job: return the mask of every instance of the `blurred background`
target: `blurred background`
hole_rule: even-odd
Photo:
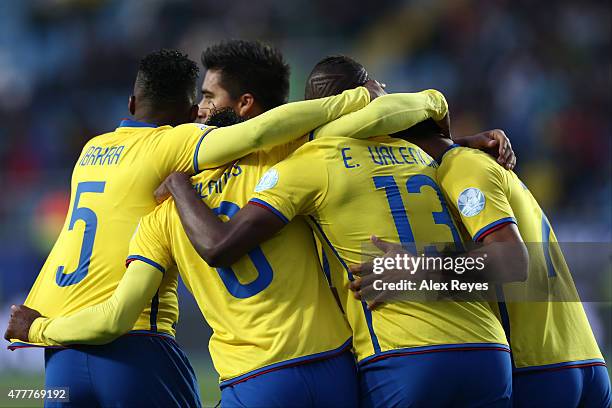
[[[522,0],[454,1],[342,0],[175,1],[165,0],[129,1],[111,0],[7,0],[0,2],[0,254],[0,329],[4,332],[9,304],[22,303],[63,223],[68,205],[70,174],[73,165],[87,139],[115,128],[121,118],[128,116],[127,103],[140,56],[161,47],[181,49],[199,63],[201,51],[210,44],[229,38],[260,39],[281,48],[292,67],[291,100],[302,99],[305,76],[321,57],[342,52],[356,58],[392,92],[436,88],[444,92],[450,104],[455,135],[473,133],[486,128],[503,128],[511,138],[519,160],[517,172],[540,201],[562,242],[612,242],[611,127],[611,34],[609,1],[584,0],[541,2]],[[207,354],[208,331],[189,294],[183,291],[179,338],[198,371],[205,401],[217,401],[216,375]],[[0,354],[0,385],[42,384],[42,356],[39,350],[8,352],[2,347]],[[601,348],[611,360],[611,304],[599,302],[586,305]]]

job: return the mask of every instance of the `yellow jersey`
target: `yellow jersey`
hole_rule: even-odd
[[[577,293],[569,270],[548,219],[531,193],[514,172],[505,170],[486,154],[479,151],[454,145],[443,155],[438,172],[438,180],[455,215],[459,217],[474,241],[481,241],[486,235],[508,223],[515,223],[528,249],[529,259],[528,279],[524,282],[506,284],[498,294],[499,306],[499,316],[509,338],[515,370],[520,371],[574,365],[604,365],[603,359]],[[557,295],[562,295],[564,299],[553,300]],[[548,294],[542,299],[541,293]],[[548,297],[553,301],[545,301]]]
[[[367,140],[358,140],[336,137],[322,138],[304,145],[285,160],[269,170],[259,183],[251,202],[266,206],[283,220],[288,221],[299,215],[306,215],[318,236],[328,249],[323,263],[328,269],[353,332],[353,347],[360,364],[391,356],[447,349],[484,348],[508,350],[503,330],[487,302],[398,302],[388,303],[373,311],[368,310],[365,303],[354,299],[347,286],[353,278],[346,265],[363,262],[362,253],[373,233],[387,242],[415,243],[420,248],[437,243],[450,243],[461,244],[461,239],[440,190],[435,181],[437,164],[422,150],[413,144],[386,136],[381,136]]]
[[[208,347],[215,367],[220,376],[221,388],[274,369],[335,355],[350,348],[350,330],[330,291],[318,261],[314,239],[305,219],[297,218],[271,239],[228,268],[211,268],[196,252],[185,233],[173,200],[168,200],[142,219],[130,246],[129,260],[138,259],[158,267],[162,270],[177,266],[186,285],[194,296],[206,320],[214,331]],[[195,188],[205,202],[223,219],[231,218],[248,200],[257,182],[267,170],[290,152],[292,146],[283,146],[267,152],[254,153],[226,167],[201,173],[192,179]]]
[[[215,128],[194,124],[186,124],[175,127],[151,125],[124,119],[115,131],[92,138],[84,147],[72,173],[70,205],[65,223],[25,302],[27,306],[36,309],[44,316],[51,317],[68,315],[109,298],[125,272],[125,261],[130,240],[140,218],[154,209],[157,204],[152,193],[172,170],[194,173],[197,162],[194,158],[194,152],[203,135]],[[174,335],[174,326],[178,318],[178,306],[176,294],[177,279],[163,279],[160,295],[153,298],[136,323],[134,330],[158,332]]]
[[[124,264],[130,239],[140,218],[154,209],[156,204],[152,193],[172,171],[196,173],[203,167],[218,166],[258,150],[285,144],[300,137],[311,129],[366,106],[369,102],[369,92],[362,86],[331,97],[287,104],[268,111],[248,121],[233,126],[217,128],[196,124],[184,124],[176,127],[152,125],[125,119],[115,131],[94,138],[86,144],[73,170],[70,205],[65,223],[57,240],[25,302],[26,305],[37,310],[47,317],[66,316],[87,307],[103,302],[111,296],[125,272]],[[134,330],[174,335],[178,312],[176,292],[177,281],[168,274],[162,282],[159,293],[155,295],[134,326]],[[434,95],[432,103],[443,97]]]

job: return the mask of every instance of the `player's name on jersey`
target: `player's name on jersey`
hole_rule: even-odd
[[[214,194],[220,194],[230,178],[239,176],[243,171],[241,167],[237,164],[235,164],[225,171],[218,179],[214,180],[210,180],[206,183],[199,182],[194,184],[193,187],[196,191],[201,199],[208,197]]]
[[[90,146],[86,151],[79,163],[80,166],[111,165],[115,165],[119,163],[122,154],[124,150],[124,145],[119,146],[108,146],[106,147]]]
[[[384,166],[395,165],[424,165],[432,167],[437,167],[437,163],[427,156],[427,161],[422,155],[420,150],[410,147],[378,146],[368,146],[369,156],[370,160],[376,165]],[[355,168],[361,165],[353,158],[350,147],[345,147],[341,149],[343,161],[346,168]]]

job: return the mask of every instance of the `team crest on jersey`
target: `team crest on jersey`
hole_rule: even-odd
[[[483,209],[486,201],[485,196],[482,191],[476,188],[470,187],[461,192],[458,198],[458,208],[461,213],[462,214],[467,217],[471,217],[476,215],[480,213]]]
[[[262,177],[258,183],[255,188],[255,192],[261,192],[269,189],[275,187],[278,182],[279,176],[278,171],[272,168],[267,171]]]

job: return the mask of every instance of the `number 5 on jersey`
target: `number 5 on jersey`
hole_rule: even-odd
[[[56,273],[56,282],[58,286],[63,287],[74,285],[82,281],[88,274],[97,227],[98,220],[94,211],[86,207],[79,207],[79,202],[82,194],[91,193],[104,193],[105,182],[89,182],[82,182],[78,184],[72,211],[68,228],[69,231],[73,230],[76,221],[81,220],[85,222],[85,226],[83,238],[79,260],[77,268],[72,273],[64,273],[65,266],[58,266]]]

